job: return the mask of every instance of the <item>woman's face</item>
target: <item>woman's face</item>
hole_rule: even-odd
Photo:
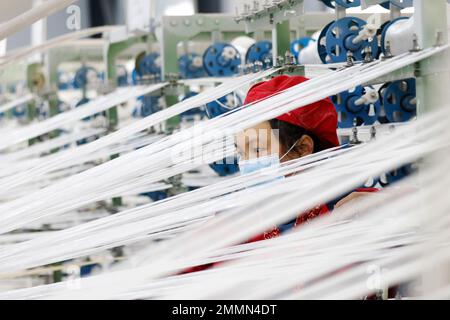
[[[272,130],[269,122],[265,121],[253,127],[247,129],[237,134],[236,141],[236,146],[241,159],[244,160],[248,160],[274,154],[280,155],[280,145],[276,130]]]
[[[295,159],[313,153],[314,147],[314,143],[311,137],[307,135],[303,135],[294,146],[283,146],[280,142],[278,130],[273,130],[267,120],[253,127],[247,129],[237,134],[236,141],[236,146],[241,160],[249,160],[274,154],[277,154],[283,162]]]

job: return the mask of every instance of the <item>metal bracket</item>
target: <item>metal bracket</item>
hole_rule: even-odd
[[[245,28],[247,33],[256,31],[266,27],[269,25],[275,25],[283,22],[291,18],[303,15],[304,11],[303,0],[274,0],[272,5],[264,5],[262,9],[258,9],[255,2],[253,10],[249,10],[249,7],[244,7],[244,12],[236,17],[235,20],[238,23],[242,22],[245,23]]]

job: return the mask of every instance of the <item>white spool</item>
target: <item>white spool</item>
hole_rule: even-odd
[[[252,38],[245,36],[240,36],[232,40],[230,44],[234,46],[238,51],[241,57],[243,64],[245,64],[245,60],[246,54],[248,50],[252,45],[256,43],[256,41]]]
[[[312,40],[307,44],[309,45],[302,50],[301,50],[298,57],[298,61],[302,64],[322,64],[322,62],[318,53],[318,39],[320,34],[320,30],[312,35]]]
[[[407,52],[413,48],[414,21],[414,17],[413,16],[408,19],[402,19],[398,20],[388,27],[386,31],[385,38],[384,46],[386,46],[389,40],[391,54],[395,56]]]

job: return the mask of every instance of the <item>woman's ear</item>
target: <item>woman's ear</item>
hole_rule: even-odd
[[[312,138],[308,135],[304,134],[299,140],[294,148],[300,156],[301,157],[309,155],[313,153],[314,151],[314,142]]]

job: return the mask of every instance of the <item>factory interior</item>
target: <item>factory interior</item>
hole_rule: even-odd
[[[449,48],[450,0],[87,0],[15,0],[0,3],[0,300],[450,300],[450,125],[450,52]],[[257,311],[235,306],[229,313]]]

